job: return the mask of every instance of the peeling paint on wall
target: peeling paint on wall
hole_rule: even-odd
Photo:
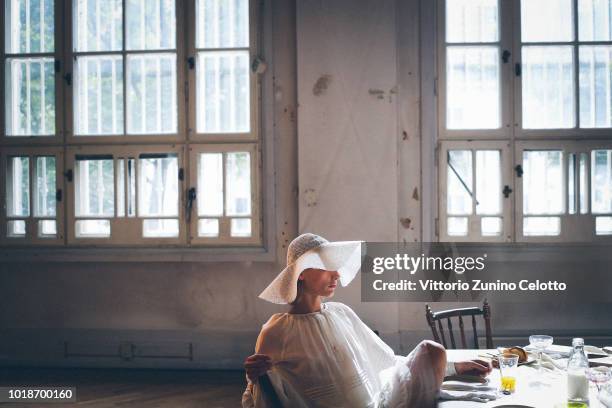
[[[400,218],[400,222],[403,227],[407,229],[410,228],[411,223],[411,219],[409,218]]]
[[[319,96],[325,93],[325,92],[328,88],[331,81],[331,75],[325,74],[321,76],[320,76],[318,80],[316,82],[313,87],[313,91],[312,91],[315,96]]]

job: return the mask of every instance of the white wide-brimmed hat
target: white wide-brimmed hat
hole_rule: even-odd
[[[294,239],[289,245],[287,255],[287,265],[259,296],[261,298],[270,302],[280,304],[287,304],[293,302],[297,295],[297,283],[300,273],[306,269],[311,268],[336,271],[341,275],[339,279],[342,286],[347,286],[355,277],[361,266],[361,245],[364,241],[340,241],[330,242],[321,236],[310,233],[305,233]]]

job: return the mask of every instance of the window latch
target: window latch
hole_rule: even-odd
[[[71,73],[66,73],[63,78],[68,86],[70,86],[72,83],[72,77]]]
[[[516,165],[514,169],[515,169],[516,175],[517,177],[521,178],[523,174],[523,170],[521,165],[519,164],[520,165]]]
[[[504,50],[502,54],[502,59],[503,63],[508,63],[511,55],[510,51],[506,50]]]
[[[508,198],[510,194],[513,190],[507,185],[505,185],[503,190],[502,192],[505,198]]]
[[[62,189],[57,189],[56,194],[56,200],[57,202],[61,202],[62,200]]]
[[[184,180],[184,169],[182,168],[180,168],[178,174],[178,179],[182,181]]]
[[[68,182],[72,182],[73,180],[73,171],[72,169],[68,169],[64,174]]]
[[[192,70],[195,68],[195,58],[192,56],[187,58],[188,67],[191,71]]]
[[[56,73],[59,73],[61,70],[61,61],[58,59],[57,58],[54,62],[54,68]]]
[[[516,77],[520,77],[522,72],[521,64],[519,63],[515,63],[515,75]]]
[[[193,187],[188,190],[187,196],[186,215],[186,222],[190,222],[191,218],[191,214],[193,205],[193,203],[196,199],[196,189]]]

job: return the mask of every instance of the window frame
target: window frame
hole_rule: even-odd
[[[515,75],[516,64],[522,68],[521,15],[521,3],[499,0],[500,50],[508,49],[511,53],[508,65],[500,62],[500,86],[502,107],[507,99],[507,112],[502,109],[502,129],[490,129],[460,130],[446,129],[446,4],[446,0],[437,0],[432,14],[436,24],[432,35],[437,48],[435,59],[431,60],[437,71],[432,83],[422,82],[423,86],[433,85],[434,102],[437,114],[433,127],[438,149],[434,166],[438,184],[437,196],[438,218],[434,219],[437,241],[472,242],[489,242],[493,240],[450,236],[446,232],[446,163],[444,146],[468,146],[473,143],[472,149],[479,149],[493,141],[508,144],[512,166],[507,184],[513,189],[510,231],[511,242],[528,243],[573,242],[577,241],[590,243],[601,242],[605,243],[612,242],[612,236],[595,234],[595,216],[591,214],[590,203],[588,214],[567,214],[567,148],[580,152],[590,151],[595,148],[608,149],[611,145],[612,126],[605,128],[580,128],[580,88],[579,77],[580,63],[578,58],[580,45],[612,45],[612,41],[578,41],[578,1],[572,0],[574,32],[574,41],[557,44],[573,45],[575,115],[576,127],[571,129],[522,129],[522,75]],[[562,215],[560,236],[536,236],[526,237],[522,235],[523,221],[522,206],[522,179],[516,175],[515,166],[522,163],[522,150],[525,146],[545,146],[549,149],[564,150],[564,202],[566,214]],[[558,43],[531,42],[524,45],[553,45]],[[477,45],[496,44],[492,43],[471,43]],[[508,123],[503,118],[509,112]],[[587,195],[590,202],[591,194],[590,188]],[[588,175],[590,180],[591,172],[589,164]],[[448,43],[454,45],[463,45],[463,43]],[[427,35],[424,42],[431,38]],[[583,221],[577,219],[584,216]],[[569,223],[568,228],[562,226]]]
[[[66,190],[68,203],[67,210],[67,245],[72,246],[95,246],[100,247],[133,245],[134,246],[159,247],[166,246],[186,246],[186,234],[188,226],[185,222],[184,202],[186,179],[178,181],[178,212],[179,232],[178,237],[167,238],[159,237],[144,238],[142,232],[142,221],[153,217],[142,217],[138,214],[139,192],[139,164],[136,165],[135,185],[136,193],[136,215],[128,218],[127,213],[121,217],[117,217],[117,190],[118,177],[116,169],[117,158],[121,157],[132,156],[137,159],[140,154],[155,153],[176,153],[178,157],[178,170],[182,169],[185,175],[184,149],[182,146],[148,145],[106,146],[72,146],[67,149],[66,156],[66,171],[73,171],[73,181],[68,181]],[[114,205],[114,217],[101,217],[110,220],[111,226],[111,236],[107,238],[77,238],[75,233],[76,211],[75,195],[76,183],[75,161],[78,154],[87,155],[113,155]],[[134,235],[134,230],[139,232]],[[99,217],[90,217],[94,219]]]
[[[438,210],[439,214],[438,222],[439,232],[439,241],[444,242],[511,242],[513,238],[512,218],[513,206],[513,201],[512,197],[505,198],[501,197],[501,203],[502,231],[499,236],[481,236],[475,232],[478,225],[478,220],[489,215],[479,215],[474,212],[465,216],[468,220],[468,234],[464,236],[452,236],[448,234],[447,226],[447,195],[446,188],[448,179],[446,170],[447,154],[449,150],[469,150],[473,151],[482,150],[500,150],[500,162],[501,186],[507,185],[514,190],[511,165],[512,161],[510,143],[503,141],[456,141],[441,141],[439,145],[438,161],[440,169],[439,178]],[[474,167],[473,174],[476,171]]]
[[[189,230],[189,238],[191,245],[207,245],[211,246],[228,245],[245,245],[262,244],[263,223],[261,198],[256,193],[259,189],[261,176],[259,160],[260,152],[256,143],[235,143],[233,144],[193,144],[189,146],[190,176],[189,188],[196,188],[196,198],[191,211]],[[198,200],[202,197],[202,192],[198,191],[198,155],[202,153],[228,153],[240,151],[247,151],[251,154],[250,163],[251,187],[251,237],[230,237],[229,232],[230,217],[225,215],[220,217],[218,238],[198,237],[198,221],[199,217],[197,212]],[[226,201],[225,188],[225,162],[223,168],[224,192],[223,196],[224,206]],[[215,218],[205,216],[201,218]]]
[[[437,97],[438,121],[438,136],[440,140],[473,139],[505,139],[511,137],[513,124],[511,91],[513,84],[513,68],[512,58],[508,64],[501,61],[501,55],[504,50],[512,50],[511,37],[512,27],[501,17],[510,10],[507,2],[500,1],[498,13],[499,33],[499,42],[485,43],[446,43],[446,29],[445,0],[437,0],[437,22],[438,26],[437,33],[437,70],[438,74],[434,86],[434,92]],[[446,129],[447,117],[446,100],[447,96],[446,65],[447,61],[446,56],[447,44],[451,46],[493,46],[499,43],[500,57],[499,73],[500,87],[500,128],[496,129]]]
[[[246,142],[256,142],[260,140],[261,103],[262,95],[262,76],[252,70],[252,62],[258,57],[260,50],[260,41],[261,11],[257,0],[248,0],[249,6],[249,62],[250,118],[250,133],[197,133],[197,55],[199,51],[208,50],[212,51],[219,50],[244,50],[245,47],[196,49],[197,24],[196,19],[197,0],[188,1],[186,8],[187,14],[192,17],[187,19],[187,39],[186,44],[188,58],[193,58],[193,68],[187,69],[187,88],[194,93],[193,97],[189,95],[190,103],[188,109],[188,119],[186,136],[189,141],[198,142],[218,142],[223,143]]]
[[[11,247],[18,246],[56,246],[64,244],[64,216],[66,197],[65,191],[63,187],[64,169],[63,165],[64,161],[63,149],[60,147],[31,147],[6,147],[2,149],[0,156],[0,164],[4,177],[0,177],[0,200],[2,200],[0,216],[0,245],[6,245]],[[9,238],[7,235],[7,229],[8,221],[13,217],[8,217],[6,205],[6,181],[7,158],[10,156],[28,156],[30,161],[29,172],[29,217],[23,217],[26,221],[26,236],[23,238]],[[56,200],[56,216],[55,216],[57,236],[54,238],[45,238],[39,237],[36,233],[38,227],[35,224],[37,220],[44,219],[48,217],[36,217],[34,214],[34,195],[33,191],[34,181],[34,158],[40,156],[55,156],[56,164],[56,195],[59,191],[61,195],[61,200]]]
[[[535,138],[577,140],[589,138],[601,138],[608,139],[612,131],[612,125],[607,128],[580,128],[580,95],[579,72],[580,66],[578,54],[580,44],[591,45],[603,44],[612,46],[612,41],[605,42],[599,41],[579,41],[578,34],[578,4],[577,0],[572,0],[573,13],[573,23],[574,39],[570,42],[530,42],[525,44],[529,46],[546,45],[571,45],[573,49],[574,79],[573,85],[574,89],[575,115],[576,128],[548,129],[522,129],[522,75],[518,76],[514,75],[514,100],[515,128],[514,135],[516,139],[527,138],[531,140]],[[520,0],[513,2],[513,24],[514,28],[513,37],[512,65],[517,64],[522,67],[521,13]]]
[[[65,21],[70,22],[65,30],[66,38],[63,44],[66,57],[66,70],[72,77],[72,85],[65,85],[68,90],[65,100],[66,108],[66,143],[71,144],[127,143],[131,144],[154,143],[182,143],[186,141],[186,124],[187,98],[185,86],[185,77],[186,63],[183,31],[177,28],[183,26],[185,13],[184,8],[184,0],[175,0],[176,36],[176,73],[177,129],[176,133],[162,134],[128,134],[127,113],[127,55],[165,53],[169,50],[134,50],[128,51],[126,46],[127,36],[127,30],[125,26],[126,10],[125,4],[126,0],[123,0],[122,21],[124,25],[122,30],[123,46],[120,51],[101,51],[75,52],[73,45],[73,34],[76,20],[73,20],[74,0],[70,0],[70,6],[65,8]],[[76,97],[75,64],[76,56],[89,56],[91,55],[121,55],[123,66],[123,122],[124,132],[120,135],[76,135],[75,122],[75,111],[74,106]]]
[[[63,73],[64,69],[63,30],[55,30],[65,25],[63,7],[65,2],[58,0],[54,1],[54,53],[48,53],[6,53],[6,30],[8,18],[5,13],[7,5],[11,0],[0,0],[0,28],[0,72],[0,98],[3,98],[0,110],[0,146],[33,146],[62,144],[64,140],[64,122],[65,108],[63,102],[65,98],[65,92]],[[13,57],[18,58],[27,56],[42,57],[51,57],[54,61],[55,99],[55,134],[50,136],[35,136],[31,135],[15,136],[8,136],[6,129],[6,114],[7,110],[5,78],[6,68],[6,60]]]
[[[562,165],[563,183],[562,187],[563,201],[563,213],[559,215],[560,221],[560,234],[556,236],[523,236],[523,229],[523,182],[521,177],[516,177],[515,199],[516,201],[515,222],[517,242],[569,242],[573,241],[586,242],[612,242],[612,235],[595,235],[595,219],[596,215],[592,213],[591,193],[591,150],[605,149],[612,150],[612,140],[584,140],[578,141],[556,140],[536,140],[534,141],[520,141],[515,144],[516,165],[523,165],[523,151],[534,150],[562,150],[563,160]],[[588,210],[586,214],[581,214],[577,205],[576,214],[569,214],[568,207],[568,167],[567,156],[573,153],[587,153],[587,194]],[[579,195],[579,188],[576,184],[576,194]],[[558,215],[549,215],[555,217]]]

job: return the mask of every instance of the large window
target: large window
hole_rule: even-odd
[[[612,163],[609,159],[612,131],[612,0],[522,0],[514,2],[497,0],[439,0],[439,50],[438,55],[439,157],[440,193],[438,235],[441,240],[477,241],[594,241],[612,237],[610,209]],[[490,150],[492,142],[511,149]]]
[[[0,0],[3,20],[0,93],[3,98],[0,166],[4,201],[0,218],[0,243],[10,245],[125,246],[260,246],[262,242],[260,151],[258,75],[252,71],[253,61],[258,60],[255,2],[245,0]]]

